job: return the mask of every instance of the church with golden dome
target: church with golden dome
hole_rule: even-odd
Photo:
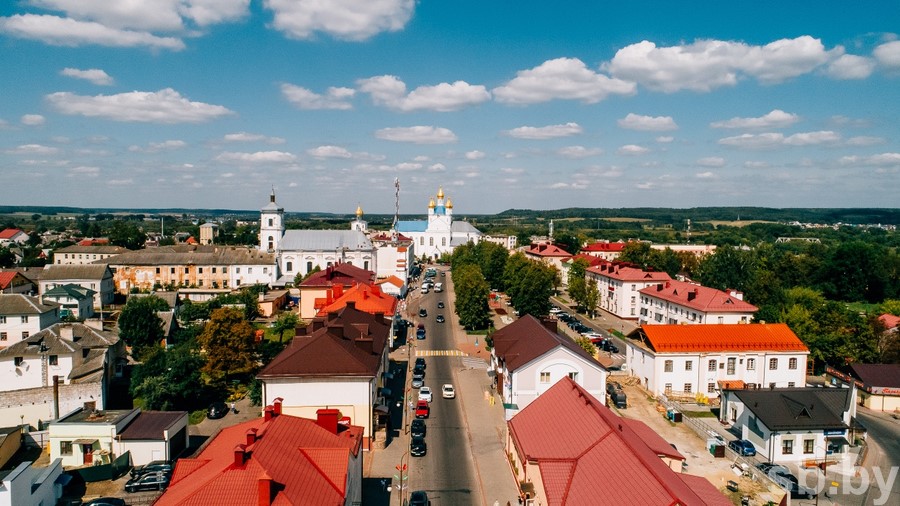
[[[437,194],[429,198],[427,213],[427,220],[414,220],[398,221],[396,231],[412,239],[416,257],[424,256],[435,260],[445,253],[451,253],[455,247],[471,242],[476,243],[481,239],[481,232],[469,223],[465,221],[453,221],[453,203],[440,186]]]

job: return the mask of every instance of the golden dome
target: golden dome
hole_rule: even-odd
[[[447,201],[446,206],[448,209],[452,209],[453,208],[452,199],[451,201],[448,197]]]
[[[358,218],[363,216],[363,211],[360,204],[358,207],[356,211],[356,215]]]
[[[431,198],[428,205],[429,209],[432,209],[436,207],[436,204],[434,198]]]
[[[439,199],[443,199],[444,197],[444,193],[442,187],[439,187],[439,190],[437,194],[437,198]]]

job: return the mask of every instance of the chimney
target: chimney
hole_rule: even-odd
[[[245,445],[240,444],[234,447],[233,453],[234,459],[233,463],[235,467],[243,466],[245,459]]]
[[[343,285],[339,284],[333,284],[332,286],[332,290],[333,296],[335,300],[339,298],[343,295]]]
[[[273,419],[274,417],[274,408],[271,406],[266,406],[264,410],[264,421],[267,422]]]
[[[663,290],[663,285],[662,283],[658,283],[656,287],[656,291],[659,292]]]
[[[729,289],[728,291],[730,296],[738,300],[744,301],[743,300],[743,293],[734,289]]]
[[[59,328],[59,333],[61,338],[66,339],[70,341],[74,341],[74,330],[72,325],[61,325]]]
[[[258,506],[271,506],[272,490],[272,479],[265,473],[258,479]]]
[[[671,282],[667,281],[665,283],[665,288],[669,288],[670,287],[670,283]]]
[[[372,294],[377,296],[380,295],[381,291],[380,289],[380,285],[379,285],[376,284],[371,286],[371,290]]]
[[[558,329],[558,324],[557,320],[555,320],[548,318],[544,318],[540,321],[544,327],[551,332],[557,333]]]
[[[246,436],[246,446],[248,447],[254,444],[256,440],[257,434],[257,430],[256,428],[252,428],[247,430],[245,434]]]
[[[282,414],[282,408],[283,398],[279,397],[273,400],[274,416],[278,416]]]
[[[323,409],[325,408],[316,410],[317,418],[317,425],[327,430],[333,434],[337,434],[338,419],[340,418],[340,411],[337,409]]]
[[[328,327],[328,332],[337,337],[342,338],[345,336],[344,330],[344,326],[341,324],[335,324],[337,325],[332,325]]]

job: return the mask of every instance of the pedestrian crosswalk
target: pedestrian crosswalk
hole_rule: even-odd
[[[459,350],[425,350],[417,349],[415,353],[417,357],[449,356],[458,356],[467,357],[466,353]]]
[[[467,356],[462,358],[463,366],[469,369],[483,369],[488,370],[489,366],[487,362],[483,359],[474,357],[469,357]]]

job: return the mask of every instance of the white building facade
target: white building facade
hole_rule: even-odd
[[[640,303],[639,299],[641,290],[649,286],[655,285],[662,281],[672,280],[666,272],[646,271],[626,264],[614,263],[605,263],[598,266],[590,267],[586,270],[586,280],[595,280],[600,295],[599,308],[613,314],[622,319],[636,320],[639,316]]]
[[[427,220],[403,221],[397,221],[397,231],[413,240],[416,255],[434,259],[440,258],[443,254],[451,254],[456,247],[470,242],[477,243],[482,239],[482,233],[469,223],[464,221],[453,221],[453,204],[449,197],[445,197],[443,190],[439,188],[436,198],[431,198],[428,205]]]
[[[640,324],[726,324],[749,323],[758,308],[744,301],[742,293],[732,290],[726,292],[695,284],[674,280],[670,280],[653,285],[640,290]]]
[[[23,340],[60,321],[59,304],[43,303],[39,298],[20,294],[0,294],[0,348],[5,347]]]

